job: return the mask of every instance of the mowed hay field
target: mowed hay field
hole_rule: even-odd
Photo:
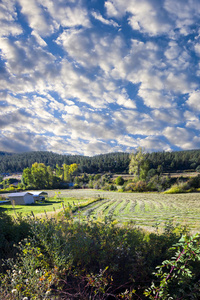
[[[63,205],[67,207],[68,203],[73,206],[74,204],[83,203],[90,199],[101,198],[103,199],[90,204],[85,207],[80,209],[81,217],[86,218],[103,218],[106,216],[117,220],[119,224],[125,224],[130,223],[153,231],[157,226],[161,229],[166,222],[172,221],[175,226],[179,224],[182,226],[186,225],[192,233],[200,232],[200,193],[171,194],[153,193],[124,193],[85,189],[79,190],[47,190],[50,202],[46,204],[15,206],[15,211],[11,205],[0,205],[0,210],[5,211],[10,214],[18,213],[22,213],[22,215],[31,215],[32,211],[36,216],[41,217],[47,214],[52,217],[55,211],[58,212],[63,210]],[[63,204],[60,201],[63,200]]]
[[[111,216],[120,223],[133,222],[135,225],[148,228],[154,227],[159,224],[161,228],[167,221],[172,220],[174,224],[187,225],[192,232],[200,232],[200,193],[171,194],[151,193],[125,193],[91,190],[84,189],[86,190],[61,190],[61,197],[70,197],[78,199],[86,199],[100,197],[104,199],[82,208],[81,211],[82,216],[98,218],[97,217]]]

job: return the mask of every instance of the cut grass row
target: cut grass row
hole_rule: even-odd
[[[5,204],[0,206],[0,210],[6,210],[9,214],[13,214],[14,212],[22,212],[22,215],[30,215],[32,211],[36,215],[41,213],[48,212],[55,210],[57,211],[61,210],[63,205],[67,207],[69,203],[72,207],[75,206],[80,208],[82,217],[102,217],[111,216],[120,223],[134,222],[138,226],[153,226],[157,223],[163,224],[170,220],[184,225],[187,224],[192,229],[200,232],[200,194],[198,193],[171,195],[166,195],[155,193],[123,193],[87,190],[63,190],[60,195],[63,201],[62,205],[60,199],[51,198],[50,202],[44,205],[16,206],[14,211],[13,207]],[[95,202],[93,201],[100,197],[105,199]]]

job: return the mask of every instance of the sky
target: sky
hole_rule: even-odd
[[[131,152],[142,146],[147,152],[158,151],[170,151],[200,149],[200,0],[194,0],[70,0],[0,0],[0,151],[13,152],[42,151],[51,151],[63,154],[77,154],[93,156],[101,153],[118,152]]]

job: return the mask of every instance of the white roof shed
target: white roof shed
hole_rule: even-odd
[[[48,196],[48,193],[43,191],[35,191],[34,192],[30,192],[33,196],[35,201],[36,200],[40,200],[45,199],[45,196]]]
[[[8,195],[9,198],[12,204],[18,205],[22,205],[31,204],[35,202],[34,199],[33,195],[29,192],[18,192],[20,193],[15,192],[17,193],[12,193]]]

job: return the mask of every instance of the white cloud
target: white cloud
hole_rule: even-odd
[[[171,30],[171,24],[166,12],[162,7],[163,1],[159,0],[160,1],[146,0],[142,1],[132,0],[126,0],[122,1],[118,0],[108,0],[105,4],[107,11],[107,15],[111,17],[120,18],[124,17],[128,13],[129,15],[128,20],[131,27],[135,30],[139,30],[150,35],[157,35],[167,33]]]
[[[21,8],[21,13],[27,18],[28,24],[32,29],[40,35],[42,36],[46,36],[54,32],[54,27],[45,16],[44,12],[42,8],[39,4],[37,0],[28,0],[30,1],[24,0],[18,0],[19,3]]]
[[[178,124],[183,121],[183,118],[181,113],[180,110],[173,108],[171,109],[167,109],[163,110],[155,109],[152,113],[152,114],[154,117],[154,119],[159,121],[163,123],[164,121],[164,123],[173,125]]]
[[[77,26],[90,27],[90,23],[87,9],[82,5],[81,1],[68,1],[67,5],[66,6],[66,1],[62,0],[57,1],[47,0],[38,0],[39,3],[47,9],[51,16],[53,20],[55,20],[57,24],[58,27],[60,25],[59,24],[64,27],[73,27]]]
[[[160,92],[160,91],[144,89],[140,88],[138,94],[139,96],[143,98],[145,105],[152,108],[157,108],[170,107],[172,106],[171,99],[168,95],[165,95]]]
[[[99,21],[106,25],[114,26],[115,27],[119,27],[118,23],[116,23],[116,22],[112,20],[108,20],[104,18],[103,17],[99,12],[92,11],[94,12],[91,13],[94,18]]]
[[[31,36],[32,34],[35,38],[38,44],[42,47],[48,46],[47,45],[47,43],[43,40],[45,39],[42,39],[38,33],[34,30],[31,32]]]
[[[134,0],[105,0],[106,16],[102,15],[93,1],[88,5],[87,1],[41,0],[19,0],[17,8],[15,0],[2,0],[0,4],[0,24],[1,28],[0,53],[1,60],[0,71],[0,96],[1,116],[0,121],[2,150],[7,144],[8,149],[44,149],[63,152],[91,154],[113,151],[128,151],[140,145],[153,150],[170,150],[175,145],[183,149],[197,147],[200,141],[196,131],[200,129],[199,112],[199,65],[196,58],[199,53],[199,30],[195,28],[199,17],[199,1],[195,0],[147,0],[142,1]],[[20,142],[18,132],[25,134],[25,138]],[[170,143],[164,142],[167,137]],[[125,31],[129,23],[129,30]],[[188,32],[193,34],[187,37]],[[137,36],[133,30],[137,30]]]
[[[149,137],[142,139],[141,138],[138,142],[139,146],[143,147],[146,151],[164,151],[170,151],[172,150],[169,144],[168,144],[163,141],[162,142],[161,136],[155,137],[149,136]]]
[[[23,31],[21,25],[16,22],[17,16],[16,10],[15,8],[14,1],[10,0],[11,1],[2,0],[0,3],[0,29],[1,27],[0,35],[1,37],[6,36],[13,35],[11,36],[16,36],[22,33]]]
[[[191,92],[188,99],[186,103],[193,109],[196,111],[196,110],[200,111],[200,90],[196,90],[196,91]]]
[[[195,51],[198,56],[200,56],[200,43],[196,43],[194,46]]]
[[[185,128],[177,127],[166,127],[163,132],[164,136],[174,145],[181,148],[181,149],[186,150],[198,148],[200,147],[200,138],[198,137],[196,137],[195,133],[191,130]]]
[[[169,47],[165,52],[165,54],[166,58],[170,60],[177,59],[177,58],[179,55],[181,50],[177,43],[174,41],[170,41],[169,43]]]
[[[189,111],[185,111],[184,114],[184,115],[186,122],[186,128],[198,130],[199,132],[200,128],[200,120],[198,116],[194,114],[194,110],[193,112]]]

